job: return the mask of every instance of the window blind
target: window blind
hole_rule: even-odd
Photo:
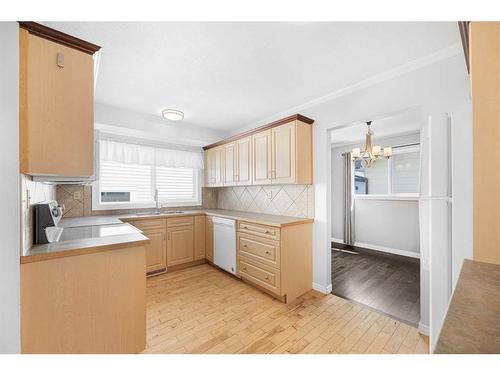
[[[159,200],[163,202],[184,201],[189,201],[196,200],[197,192],[196,174],[194,169],[190,168],[173,168],[156,166],[156,186],[158,190]]]
[[[149,202],[153,201],[152,191],[153,191],[151,178],[152,168],[150,165],[143,165],[124,163],[109,161],[100,161],[100,176],[99,181],[101,193],[105,193],[130,192],[130,202]]]

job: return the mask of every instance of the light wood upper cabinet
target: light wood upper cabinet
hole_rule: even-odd
[[[21,27],[20,32],[20,172],[31,175],[82,176],[93,176],[93,137],[94,121],[93,96],[94,84],[93,77],[94,63],[92,54],[39,36],[34,34]]]
[[[289,184],[295,182],[295,177],[296,158],[295,145],[296,141],[295,136],[295,121],[288,124],[285,124],[271,129],[272,137],[271,170],[271,178],[274,183]]]
[[[194,260],[204,259],[206,255],[205,236],[206,238],[206,219],[204,215],[194,216]]]
[[[207,216],[206,219],[206,228],[205,237],[206,255],[206,259],[212,262],[213,262],[213,221],[211,216]]]
[[[223,186],[224,182],[225,167],[224,160],[225,146],[220,147],[215,148],[208,150],[205,154],[205,159],[206,163],[205,167],[206,171],[206,187],[218,187]]]
[[[253,183],[257,185],[270,184],[271,180],[272,157],[271,154],[272,150],[271,131],[267,130],[258,133],[252,136],[252,145],[253,157],[252,161]]]
[[[183,225],[185,226],[167,227],[167,265],[172,266],[189,262],[194,260],[194,234],[193,225]]]
[[[264,126],[242,136],[235,136],[226,142],[222,141],[216,144],[205,147],[207,182],[206,186],[212,187],[219,186],[280,184],[313,184],[313,157],[312,120],[300,115],[295,115]],[[220,177],[220,170],[223,170],[222,177]]]
[[[234,142],[223,145],[224,153],[224,177],[223,186],[232,186],[236,185],[237,177],[237,170],[236,165],[237,167],[236,152],[236,143]]]
[[[236,141],[237,163],[237,185],[248,185],[252,184],[252,137],[249,136]]]
[[[213,186],[215,179],[215,149],[210,149],[204,152],[205,164],[204,168],[205,178],[205,186],[209,187]]]

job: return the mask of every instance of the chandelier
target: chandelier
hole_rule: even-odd
[[[372,137],[373,133],[370,128],[372,121],[368,121],[366,124],[368,129],[365,138],[365,142],[364,151],[359,148],[353,148],[351,152],[352,161],[356,161],[360,160],[364,167],[368,168],[374,164],[376,160],[383,158],[389,159],[392,155],[392,147],[372,146]]]

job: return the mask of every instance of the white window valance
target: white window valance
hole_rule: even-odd
[[[154,165],[166,167],[203,169],[203,158],[201,152],[192,151],[176,150],[139,144],[100,139],[99,142],[99,159],[102,161],[111,161],[130,164],[150,165]]]

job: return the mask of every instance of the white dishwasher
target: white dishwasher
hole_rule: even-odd
[[[232,274],[236,274],[236,227],[235,220],[216,217],[212,217],[214,229],[214,264]]]

